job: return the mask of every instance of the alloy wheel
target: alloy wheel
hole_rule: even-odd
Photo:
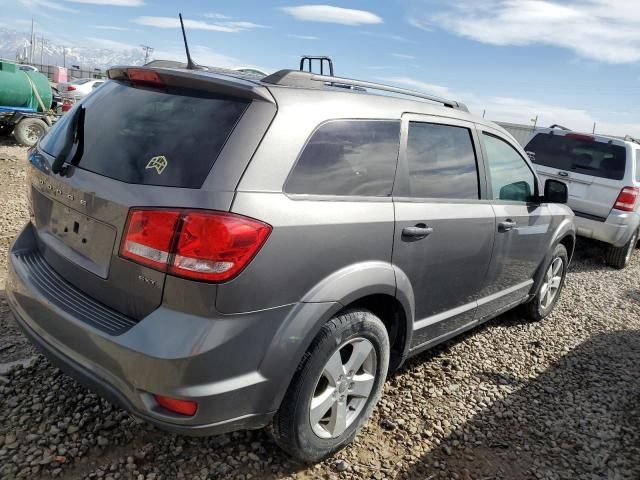
[[[372,343],[366,339],[361,337],[352,339],[339,346],[326,363],[315,387],[309,410],[309,419],[314,433],[320,438],[336,438],[352,425],[364,408],[371,393],[376,379],[377,357],[376,351]]]
[[[552,304],[558,293],[561,284],[564,265],[563,259],[560,257],[556,257],[552,262],[545,275],[543,284],[540,291],[540,304],[543,309],[547,309]]]

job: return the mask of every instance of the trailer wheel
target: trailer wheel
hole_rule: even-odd
[[[36,118],[25,118],[16,124],[13,133],[17,142],[28,147],[35,145],[40,138],[48,131],[48,125],[43,120]]]

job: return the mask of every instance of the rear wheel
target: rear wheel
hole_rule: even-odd
[[[547,265],[541,283],[541,285],[535,297],[530,301],[522,306],[524,315],[534,321],[540,321],[550,314],[553,310],[560,296],[564,284],[568,263],[568,256],[566,248],[562,244],[558,244],[555,248],[551,259]]]
[[[24,118],[14,127],[14,136],[17,142],[26,146],[34,146],[40,138],[48,131],[48,125],[43,120],[36,118]]]
[[[617,269],[622,269],[626,267],[630,260],[637,243],[638,243],[638,237],[639,233],[637,229],[628,242],[623,247],[617,247],[609,246],[606,256],[606,264]]]
[[[324,325],[301,362],[270,429],[271,434],[277,444],[295,458],[304,462],[315,462],[339,450],[352,441],[369,417],[381,394],[389,362],[389,342],[386,330],[381,320],[370,312],[363,310],[352,310],[335,317]]]
[[[615,268],[622,269],[628,265],[634,250],[638,241],[638,230],[636,230],[631,237],[628,242],[621,247],[608,247],[606,261],[608,266]]]

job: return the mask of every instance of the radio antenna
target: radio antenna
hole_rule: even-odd
[[[187,64],[186,68],[193,70],[203,70],[204,68],[194,63],[191,57],[186,36],[183,20],[181,13],[179,13],[179,17],[183,38],[186,52],[187,60]]]

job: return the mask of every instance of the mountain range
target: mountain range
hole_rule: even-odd
[[[84,69],[91,69],[96,68],[105,69],[114,65],[143,65],[145,56],[142,49],[127,49],[119,48],[115,49],[78,46],[64,46],[54,40],[37,38],[35,44],[33,59],[33,64],[40,64],[42,59],[43,64],[63,66],[66,62],[66,66],[76,65]],[[30,48],[30,34],[26,32],[21,32],[0,27],[0,57],[12,61],[19,59],[27,62]]]

